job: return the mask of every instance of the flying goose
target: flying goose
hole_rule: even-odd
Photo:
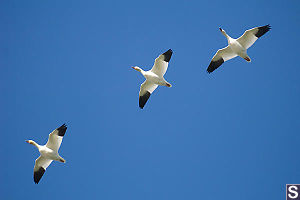
[[[142,110],[150,96],[153,92],[158,86],[159,85],[163,86],[172,87],[172,85],[166,81],[163,77],[167,70],[169,61],[170,61],[173,52],[170,48],[169,50],[162,54],[158,57],[156,58],[153,66],[151,70],[147,71],[145,71],[137,66],[133,67],[132,68],[140,72],[146,79],[141,85],[139,95],[139,106]]]
[[[240,56],[248,62],[252,62],[250,58],[247,54],[247,49],[253,45],[256,40],[262,36],[271,29],[271,25],[264,25],[266,26],[256,27],[245,31],[243,35],[237,39],[232,38],[226,34],[225,30],[219,28],[223,35],[227,38],[228,42],[228,46],[224,48],[218,50],[216,54],[214,56],[207,69],[207,72],[210,73],[212,72],[220,66],[226,61],[236,57],[236,56]]]
[[[66,125],[64,123],[63,125],[56,129],[51,133],[49,135],[48,142],[44,145],[40,145],[35,142],[36,141],[30,140],[26,140],[26,142],[35,146],[39,151],[41,155],[35,160],[34,173],[34,181],[37,185],[45,172],[46,168],[50,165],[53,160],[65,163],[65,160],[59,155],[58,150],[62,142],[63,136],[64,136],[67,129]]]

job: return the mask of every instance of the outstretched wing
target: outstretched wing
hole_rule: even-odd
[[[227,47],[220,49],[217,52],[214,56],[209,65],[207,69],[207,72],[210,73],[212,72],[220,66],[226,61],[231,59],[237,56],[238,55],[234,53],[228,45]]]
[[[237,39],[238,42],[246,49],[247,49],[253,45],[257,39],[264,35],[266,33],[271,29],[271,27],[268,23],[268,25],[253,28],[246,31],[245,31],[243,35]]]
[[[67,129],[66,125],[64,123],[63,125],[56,129],[52,132],[49,135],[48,141],[46,145],[46,147],[47,147],[55,151],[59,151],[58,150],[62,142],[63,136],[64,136]]]
[[[170,48],[169,50],[162,54],[157,58],[156,57],[154,65],[151,70],[151,71],[161,77],[163,77],[167,70],[169,61],[170,61],[173,51]]]
[[[35,184],[38,184],[40,180],[45,172],[48,166],[51,164],[52,160],[45,158],[42,156],[38,157],[35,161],[34,172],[34,180]]]
[[[147,81],[144,81],[141,85],[139,95],[139,106],[142,110],[148,100],[153,91],[159,86],[157,85],[152,83],[146,80]]]

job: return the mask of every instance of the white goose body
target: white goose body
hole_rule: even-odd
[[[236,57],[237,56],[238,56],[244,59],[248,62],[251,62],[251,60],[247,53],[247,49],[253,45],[256,40],[267,32],[271,29],[270,25],[265,25],[267,26],[256,27],[245,31],[243,35],[237,39],[234,39],[229,36],[223,29],[219,28],[223,35],[227,38],[228,42],[228,46],[224,48],[218,50],[216,54],[214,56],[207,69],[207,72],[210,73],[212,72],[220,66],[226,61]]]
[[[147,81],[152,82],[150,83],[155,84],[163,86],[167,86],[168,82],[163,78],[165,77],[160,77],[160,76],[154,73],[150,70],[148,71],[143,71],[143,73],[142,73],[144,77],[145,77]]]
[[[52,132],[49,134],[49,138],[47,143],[44,145],[40,145],[35,142],[35,141],[31,140],[27,140],[26,142],[33,145],[37,148],[40,153],[40,156],[35,160],[34,173],[34,181],[37,185],[38,184],[44,173],[53,160],[65,163],[65,160],[59,155],[58,151],[60,146],[62,142],[63,136],[64,136],[67,129],[66,125],[64,123],[63,125],[56,129]]]
[[[241,54],[245,54],[247,55],[246,51],[247,53],[247,50],[246,49],[242,47],[242,45],[238,43],[236,39],[230,38],[229,43],[228,41],[228,46],[230,47],[232,51],[238,55]]]
[[[44,145],[39,145],[39,148],[38,149],[41,155],[42,156],[49,159],[59,161],[61,161],[61,157],[58,153],[58,152],[53,150],[49,148]]]
[[[166,81],[163,77],[168,67],[168,64],[171,58],[173,52],[170,48],[169,50],[162,54],[157,58],[156,57],[155,62],[151,70],[147,71],[145,71],[142,69],[138,67],[131,67],[134,69],[138,71],[145,77],[146,81],[144,81],[141,85],[139,95],[139,106],[142,110],[153,91],[159,86],[157,85],[171,87],[172,85]]]

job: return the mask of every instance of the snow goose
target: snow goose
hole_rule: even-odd
[[[51,163],[54,160],[65,163],[65,160],[59,155],[58,150],[62,142],[63,136],[64,136],[67,129],[66,125],[64,123],[63,125],[56,129],[52,132],[49,135],[48,142],[44,145],[40,145],[35,142],[36,141],[30,140],[26,140],[26,142],[35,146],[39,151],[41,155],[35,160],[34,173],[34,180],[35,184],[38,184],[43,175],[44,174],[46,169]]]
[[[159,85],[164,86],[171,87],[172,85],[166,81],[163,77],[167,70],[169,61],[170,61],[173,52],[170,48],[169,50],[162,54],[158,57],[156,58],[153,66],[151,70],[147,71],[145,71],[137,66],[133,67],[132,68],[140,72],[146,79],[141,85],[139,95],[139,106],[142,110],[150,96],[153,92],[158,86]]]
[[[226,61],[236,57],[236,56],[240,56],[248,62],[252,62],[250,58],[247,54],[247,49],[253,45],[256,40],[262,36],[271,29],[271,25],[264,25],[266,26],[256,27],[245,31],[243,35],[237,39],[234,39],[227,35],[225,31],[223,29],[219,28],[223,35],[227,38],[228,42],[228,46],[224,48],[218,50],[216,54],[214,56],[207,69],[207,72],[210,73],[212,72],[220,66]]]

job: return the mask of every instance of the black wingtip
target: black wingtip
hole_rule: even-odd
[[[36,171],[34,173],[34,180],[35,184],[38,184],[40,180],[45,172],[45,169],[42,167],[41,167]]]
[[[223,58],[219,58],[221,59],[215,61],[211,61],[210,65],[208,66],[207,71],[209,74],[211,73],[224,63],[224,59]]]
[[[259,27],[258,28],[258,32],[254,35],[258,38],[262,36],[270,30],[271,30],[271,26],[272,25],[268,24],[267,25]]]
[[[147,91],[144,95],[139,97],[139,106],[142,110],[143,109],[145,105],[151,94],[151,93]]]
[[[169,49],[169,50],[162,54],[163,56],[164,54],[164,61],[169,62],[171,58],[173,52],[172,49]]]
[[[58,128],[57,127],[58,133],[59,136],[64,136],[67,129],[67,127],[65,123],[63,125]]]

